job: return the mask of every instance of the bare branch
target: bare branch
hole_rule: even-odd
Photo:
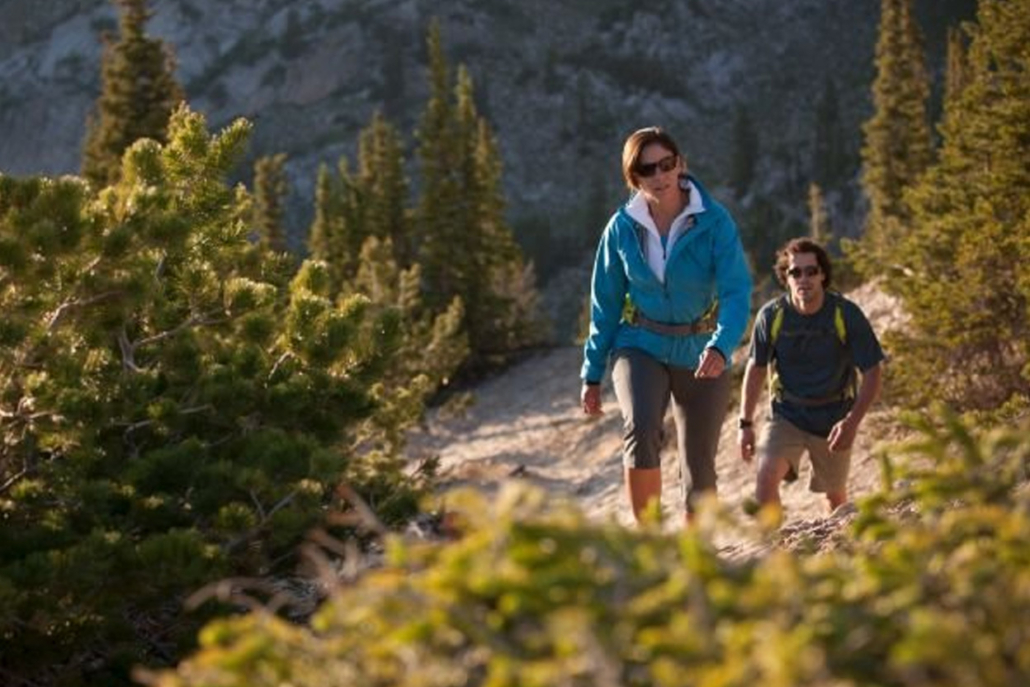
[[[268,377],[269,381],[274,377],[280,366],[293,357],[293,355],[290,351],[286,351],[278,358],[273,367],[269,373]]]
[[[52,333],[64,317],[66,313],[73,309],[78,308],[86,307],[111,298],[120,295],[122,291],[108,291],[86,299],[66,301],[59,306],[50,317],[47,323],[47,329],[48,333]]]
[[[192,315],[189,318],[178,325],[170,329],[132,343],[133,351],[141,347],[155,343],[174,336],[182,331],[193,327],[219,323],[227,321],[227,318],[217,318],[208,316]]]
[[[129,340],[125,326],[123,325],[122,329],[119,331],[117,339],[122,356],[123,368],[135,372],[143,371],[136,365],[134,358],[135,348]]]
[[[177,415],[184,415],[197,414],[215,409],[211,404],[206,404],[201,406],[184,409],[177,411]],[[126,424],[125,434],[127,435],[139,429],[155,424],[155,420],[141,420],[133,423]],[[118,426],[122,423],[116,423],[115,426]]]
[[[0,494],[6,493],[9,489],[26,476],[27,470],[23,469],[10,477],[0,485]]]

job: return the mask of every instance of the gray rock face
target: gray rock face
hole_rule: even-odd
[[[480,110],[495,126],[504,160],[506,189],[513,218],[530,217],[560,236],[581,232],[590,184],[607,204],[623,197],[619,169],[620,142],[639,125],[660,124],[670,129],[685,148],[692,168],[713,188],[725,184],[729,174],[735,113],[745,107],[757,129],[759,154],[757,192],[778,197],[785,188],[808,184],[816,103],[828,77],[832,77],[840,94],[841,125],[857,151],[861,121],[868,116],[879,3],[814,0],[659,0],[641,5],[620,0],[443,0],[219,0],[153,0],[150,31],[175,49],[179,75],[192,105],[216,128],[241,115],[255,122],[252,155],[287,152],[295,205],[309,207],[316,167],[354,153],[358,132],[379,108],[408,136],[414,175],[413,133],[426,100],[425,33],[430,19],[438,17],[450,65],[466,64],[474,78]],[[0,171],[16,175],[69,173],[78,170],[85,122],[99,90],[100,36],[117,27],[114,8],[102,0],[3,0],[0,13]]]

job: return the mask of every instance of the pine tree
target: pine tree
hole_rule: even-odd
[[[831,234],[828,212],[821,187],[814,182],[809,185],[808,202],[810,235],[812,239],[825,246],[831,241]]]
[[[895,249],[893,257],[906,266],[898,279],[887,283],[901,294],[912,319],[911,332],[898,348],[903,363],[897,367],[904,386],[916,406],[930,399],[944,400],[959,407],[989,409],[1009,401],[1026,404],[1030,370],[1030,255],[1030,92],[1030,52],[1030,0],[980,0],[977,25],[971,27],[965,84],[946,104],[940,160],[909,195],[914,217],[913,229]]]
[[[316,215],[311,234],[311,241],[320,259],[328,263],[334,289],[337,292],[354,277],[358,268],[361,249],[370,232],[365,193],[359,176],[351,171],[350,161],[344,156],[338,161],[336,175],[320,171],[316,195]]]
[[[417,263],[406,269],[401,269],[395,259],[391,240],[370,236],[362,249],[357,274],[350,289],[370,299],[370,312],[374,314],[383,310],[399,312],[399,330],[398,347],[392,356],[394,364],[384,375],[383,383],[374,390],[377,406],[364,439],[384,456],[398,455],[405,442],[405,432],[416,421],[421,418],[427,399],[450,382],[456,371],[468,356],[468,338],[464,328],[464,307],[461,298],[456,296],[442,313],[435,315],[424,307],[420,292],[420,268]]]
[[[409,267],[415,260],[415,248],[407,210],[409,189],[404,173],[405,160],[400,135],[380,113],[376,112],[369,126],[361,134],[359,139],[358,182],[364,205],[363,212],[367,226],[367,235],[390,240],[394,253],[394,258],[403,269]]]
[[[406,113],[406,88],[405,53],[400,47],[402,43],[394,28],[383,28],[379,38],[382,45],[386,46],[385,53],[383,57],[382,78],[382,108],[384,116],[394,122],[401,122]]]
[[[416,213],[417,221],[416,225],[425,289],[426,304],[433,309],[441,309],[452,295],[457,293],[464,277],[463,270],[465,266],[458,263],[459,254],[455,251],[461,240],[458,213],[463,200],[456,176],[459,166],[456,150],[457,143],[453,123],[454,119],[449,72],[443,52],[439,24],[433,21],[427,37],[429,96],[417,133],[420,170],[420,194]]]
[[[480,350],[490,351],[501,360],[510,352],[532,345],[544,338],[545,332],[539,314],[539,295],[536,289],[536,273],[532,263],[527,263],[505,219],[505,202],[502,187],[501,155],[494,135],[485,120],[479,118],[475,148],[475,175],[478,186],[476,195],[479,201],[475,214],[479,220],[479,226],[472,229],[483,233],[485,241],[480,260],[476,261],[479,272],[490,277],[484,282],[491,299],[482,317],[491,324],[480,333],[482,344]],[[470,338],[476,335],[474,328],[470,326]]]
[[[430,96],[418,134],[421,169],[421,192],[416,217],[427,304],[437,313],[455,296],[461,296],[465,303],[472,367],[503,360],[506,355],[540,336],[535,314],[536,294],[532,269],[528,268],[505,220],[499,151],[488,124],[476,110],[472,81],[466,69],[460,66],[452,92],[437,25],[432,25],[428,37]]]
[[[340,207],[341,195],[339,180],[332,175],[327,165],[321,164],[318,170],[316,181],[314,217],[309,233],[308,248],[312,258],[326,264],[330,285],[330,292],[334,294],[339,293],[348,277],[346,261],[340,257],[346,255],[343,244],[342,215]]]
[[[946,74],[945,83],[945,109],[949,109],[947,103],[956,101],[964,87],[967,80],[966,52],[965,41],[962,30],[956,27],[949,27],[947,33]]]
[[[225,182],[246,141],[250,125],[239,121],[210,137],[202,117],[182,107],[170,119],[168,144],[139,140],[126,153],[122,176],[96,200],[80,180],[0,179],[0,299],[5,314],[0,329],[0,491],[3,497],[3,525],[0,529],[0,593],[3,599],[3,670],[6,675],[56,675],[54,684],[82,684],[79,672],[87,662],[96,670],[90,684],[127,685],[132,664],[174,663],[176,647],[188,646],[196,626],[216,609],[185,615],[179,611],[185,596],[228,575],[257,576],[292,570],[303,535],[322,521],[338,481],[345,480],[361,495],[389,483],[394,504],[413,503],[417,492],[398,467],[389,472],[360,470],[364,457],[353,450],[358,430],[376,408],[378,387],[400,343],[397,309],[371,312],[364,297],[331,298],[325,264],[308,261],[293,278],[274,255],[249,241],[249,195]]]
[[[746,195],[754,180],[755,169],[757,164],[759,140],[746,106],[738,105],[734,121],[730,182],[733,188],[739,196]]]
[[[847,163],[839,109],[839,99],[835,82],[831,77],[827,77],[816,110],[815,135],[812,168],[813,180],[823,188],[833,188],[845,177]]]
[[[102,90],[97,102],[95,111],[88,123],[83,153],[82,173],[96,189],[118,180],[122,155],[132,143],[141,138],[151,138],[164,143],[170,114],[185,95],[174,77],[175,66],[171,51],[164,43],[145,34],[145,26],[151,15],[144,0],[112,0],[120,9],[119,35],[116,41],[105,43],[101,78]]]
[[[865,238],[868,249],[875,255],[882,256],[904,233],[909,217],[902,199],[905,189],[913,185],[932,161],[932,142],[927,111],[929,92],[929,83],[924,61],[921,33],[912,12],[913,0],[882,0],[878,43],[876,49],[877,74],[873,87],[874,114],[863,126],[865,138],[862,154],[863,168],[862,183],[870,205]]]
[[[286,231],[284,225],[285,201],[288,191],[288,182],[285,172],[286,155],[282,153],[272,156],[264,156],[255,163],[254,188],[254,225],[264,246],[275,252],[282,253],[287,251]]]

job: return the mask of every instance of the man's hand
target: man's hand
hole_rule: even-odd
[[[602,415],[601,392],[601,387],[597,384],[588,384],[584,383],[582,387],[581,396],[581,401],[584,413],[590,416]]]
[[[695,374],[695,378],[716,378],[720,376],[725,368],[725,359],[719,351],[711,347],[707,347],[703,352],[700,358],[700,362]]]
[[[741,459],[746,463],[750,463],[755,455],[755,432],[753,427],[742,428],[738,432],[738,439],[740,450]]]
[[[828,441],[828,448],[832,451],[841,451],[849,449],[854,442],[858,428],[858,422],[853,420],[848,416],[834,425],[831,429],[827,439]]]

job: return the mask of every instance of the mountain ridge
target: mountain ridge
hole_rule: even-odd
[[[697,0],[664,0],[636,8],[615,0],[565,3],[401,0],[355,0],[337,3],[272,0],[203,4],[187,0],[156,0],[148,29],[172,48],[192,108],[204,113],[213,128],[243,116],[255,123],[250,157],[287,152],[294,245],[304,241],[317,167],[355,154],[358,133],[380,109],[399,127],[408,144],[408,160],[414,168],[413,137],[426,98],[425,37],[429,21],[438,20],[450,66],[466,65],[474,80],[480,110],[491,122],[499,138],[510,217],[520,232],[580,242],[624,194],[619,176],[619,148],[626,133],[642,125],[662,124],[678,137],[693,167],[721,195],[743,205],[756,196],[773,199],[793,221],[804,220],[804,193],[811,175],[815,105],[828,79],[834,80],[840,96],[841,130],[847,136],[851,185],[855,183],[860,124],[869,114],[878,3],[755,0],[721,2],[717,8]],[[103,0],[55,0],[43,6],[27,0],[9,0],[0,9],[0,126],[0,171],[15,175],[75,173],[78,169],[85,122],[99,91],[100,36],[117,28],[115,9]],[[745,194],[727,189],[733,163],[735,115],[744,110],[756,122],[755,180]],[[942,15],[961,17],[966,1],[938,3]]]

